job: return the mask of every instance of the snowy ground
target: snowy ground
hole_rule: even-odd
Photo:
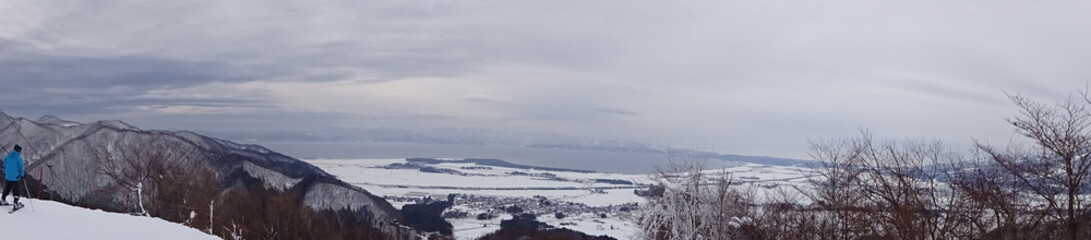
[[[399,208],[420,198],[444,199],[450,193],[461,194],[451,211],[468,212],[469,218],[447,218],[454,225],[455,235],[457,239],[472,239],[499,229],[499,221],[512,218],[496,208],[500,206],[518,205],[539,215],[538,220],[557,227],[565,227],[593,235],[606,235],[620,239],[633,239],[637,229],[633,220],[633,213],[619,210],[624,206],[644,203],[645,199],[634,194],[634,190],[652,183],[650,175],[640,174],[593,173],[530,170],[500,167],[487,167],[469,163],[443,163],[426,165],[434,168],[457,171],[457,174],[425,172],[415,169],[390,169],[381,167],[396,163],[406,163],[405,159],[318,159],[307,161],[347,182],[360,186],[377,195],[384,196]],[[739,164],[731,168],[707,171],[711,173],[729,172],[740,188],[754,189],[759,198],[779,192],[792,192],[795,187],[804,185],[810,172],[806,168],[749,164]],[[497,218],[478,221],[475,216],[481,213],[495,214]],[[597,179],[630,181],[634,184],[603,183]],[[562,219],[554,218],[554,212],[564,212],[567,216]],[[538,206],[541,200],[552,202],[550,206]],[[601,218],[600,213],[606,213],[606,218]]]
[[[139,240],[150,239],[177,239],[181,240],[200,239],[220,239],[215,236],[206,234],[198,230],[179,224],[166,221],[158,218],[133,216],[125,214],[112,213],[76,207],[50,201],[41,201],[33,200],[33,206],[29,203],[22,209],[9,215],[10,206],[0,206],[0,239],[116,239],[120,240],[129,239]]]

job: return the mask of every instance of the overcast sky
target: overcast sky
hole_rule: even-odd
[[[696,146],[727,153],[805,158],[809,139],[853,135],[860,128],[869,128],[879,136],[936,138],[958,144],[977,138],[1004,144],[1013,134],[1004,119],[1016,113],[1003,91],[1052,102],[1086,87],[1091,79],[1091,5],[1086,1],[802,1],[482,1],[234,0],[220,1],[0,0],[0,105],[6,113],[33,118],[47,114],[75,120],[121,119],[143,128],[209,131],[240,130],[302,130],[333,125],[359,126],[378,125],[417,128],[473,128],[506,131],[546,132],[598,139],[632,140],[665,145]]]

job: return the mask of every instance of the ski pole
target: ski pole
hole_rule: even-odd
[[[29,190],[28,186],[25,180],[26,179],[21,179],[24,185],[24,191],[26,194],[27,201],[31,203],[30,205],[32,206],[32,212],[36,212],[36,210],[34,206],[33,201],[30,201]]]

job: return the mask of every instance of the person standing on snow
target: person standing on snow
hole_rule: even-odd
[[[17,209],[23,205],[19,203],[18,188],[20,182],[24,176],[24,169],[23,160],[20,154],[22,147],[15,144],[14,149],[8,156],[4,158],[3,165],[3,171],[5,176],[6,184],[3,190],[2,196],[0,196],[0,205],[8,205],[6,199],[8,195],[14,191],[13,198],[13,203]]]

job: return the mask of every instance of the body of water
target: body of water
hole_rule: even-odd
[[[367,142],[242,142],[245,143],[262,145],[274,151],[302,159],[325,158],[345,159],[362,158],[407,158],[418,157],[441,158],[488,158],[501,159],[513,163],[536,166],[577,169],[607,172],[628,173],[652,173],[658,167],[667,166],[668,155],[664,154],[596,151],[584,150],[545,149],[511,146],[471,145],[427,144]],[[721,163],[716,161],[709,163]]]

